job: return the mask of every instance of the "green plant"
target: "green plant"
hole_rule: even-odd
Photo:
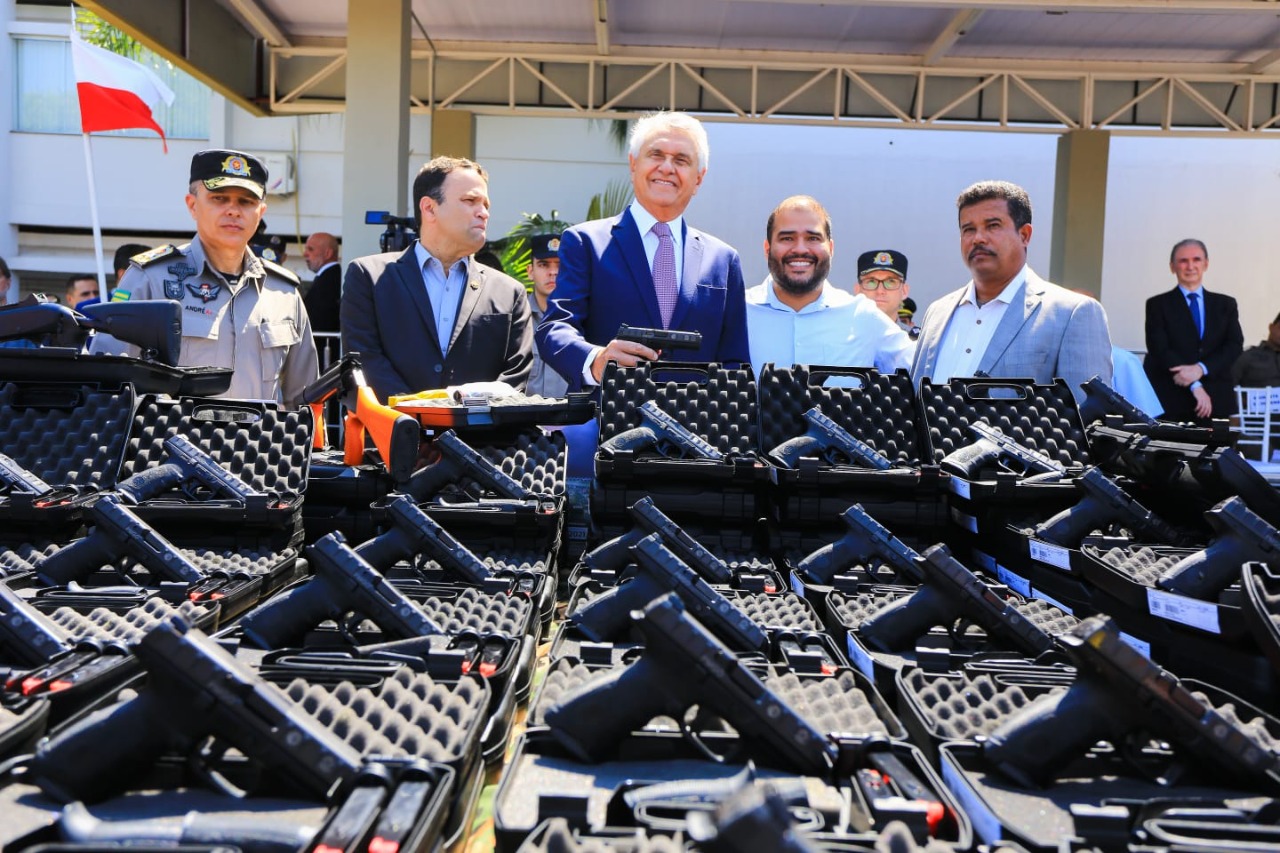
[[[628,179],[615,179],[607,184],[604,191],[593,196],[589,204],[586,219],[590,220],[606,218],[618,215],[630,204],[633,194],[632,185]]]
[[[78,8],[74,11],[77,31],[84,41],[135,60],[142,60],[144,47],[135,39],[98,16],[88,9]]]
[[[558,210],[553,209],[547,217],[539,213],[523,213],[521,219],[508,233],[504,239],[500,255],[500,260],[505,271],[524,285],[527,291],[532,289],[532,283],[527,274],[527,269],[532,260],[531,249],[527,239],[533,236],[545,234],[559,234],[573,224],[559,218]]]

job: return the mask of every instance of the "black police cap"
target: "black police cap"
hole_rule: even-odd
[[[192,157],[189,182],[201,181],[208,190],[217,190],[229,187],[239,187],[250,191],[259,199],[265,198],[268,173],[262,161],[250,154],[225,149],[213,149],[199,152]]]
[[[859,277],[873,271],[884,270],[895,272],[905,280],[907,276],[908,261],[905,255],[895,250],[873,250],[861,254],[858,259],[857,268]]]
[[[533,258],[536,260],[557,257],[560,244],[560,234],[545,234],[543,235],[535,235],[529,238]]]

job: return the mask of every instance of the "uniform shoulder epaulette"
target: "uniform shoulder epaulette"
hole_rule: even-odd
[[[265,269],[279,277],[283,278],[295,286],[299,286],[301,282],[298,276],[291,270],[286,267],[261,257],[260,261]]]
[[[145,252],[135,255],[130,258],[131,263],[144,267],[172,257],[181,255],[181,251],[179,247],[173,244],[166,244],[157,247]]]

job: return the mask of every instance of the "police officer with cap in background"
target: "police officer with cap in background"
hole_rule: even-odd
[[[318,361],[310,323],[298,290],[299,280],[292,272],[251,252],[249,246],[264,215],[267,172],[261,161],[251,155],[229,150],[205,150],[193,156],[186,205],[196,225],[196,237],[182,246],[165,245],[134,257],[116,290],[115,301],[167,298],[181,303],[182,329],[181,366],[211,366],[234,369],[230,387],[222,397],[273,400],[294,406],[301,391],[318,376]]]
[[[529,237],[532,259],[527,269],[527,275],[534,286],[528,297],[534,329],[540,323],[547,307],[548,298],[555,288],[560,264],[558,255],[560,244],[560,234],[546,234]],[[567,392],[567,381],[543,361],[538,350],[535,346],[533,352],[533,366],[526,387],[526,394],[547,397],[564,397]]]
[[[865,252],[858,257],[858,282],[854,292],[867,296],[892,320],[908,332],[913,341],[919,336],[919,329],[912,321],[915,304],[911,303],[912,312],[904,318],[902,310],[903,305],[909,294],[909,286],[906,280],[908,265],[907,257],[903,253],[893,250],[884,249]]]

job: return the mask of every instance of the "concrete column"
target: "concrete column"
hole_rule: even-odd
[[[9,34],[10,24],[14,18],[15,4],[6,0],[0,0],[0,68],[6,70],[6,84],[0,87],[0,184],[13,187],[12,172],[16,167],[12,159],[10,139],[14,114],[13,85],[8,82],[9,71],[15,67],[13,40]],[[18,252],[18,231],[11,218],[10,196],[8,192],[0,192],[0,255],[12,267]],[[19,287],[16,272],[10,285],[6,301],[16,300]]]
[[[1110,132],[1095,130],[1071,131],[1058,139],[1055,194],[1050,263],[1050,280],[1065,287],[1086,290],[1101,297],[1105,215]]]
[[[410,0],[348,0],[347,74],[342,187],[342,232],[344,261],[378,251],[377,238],[383,228],[365,224],[366,210],[387,210],[397,215],[410,215],[407,172],[409,130]],[[323,180],[321,176],[310,176],[310,181]]]
[[[475,125],[474,114],[465,110],[446,109],[433,111],[431,125],[431,156],[448,156],[475,159]]]

